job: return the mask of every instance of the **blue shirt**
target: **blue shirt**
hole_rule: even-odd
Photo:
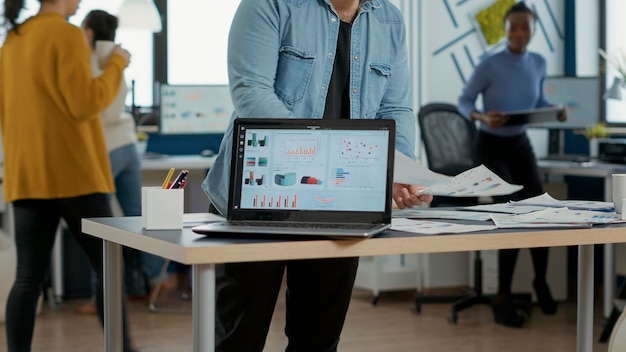
[[[458,109],[466,118],[471,119],[471,112],[476,110],[474,105],[478,95],[482,93],[484,111],[500,111],[505,112],[552,106],[544,97],[544,81],[546,77],[546,61],[542,56],[536,53],[526,51],[520,54],[512,53],[508,48],[484,59],[476,68],[458,100]],[[485,124],[481,124],[480,129],[488,133],[504,137],[516,136],[525,133],[526,125],[506,126],[495,129],[490,128]]]
[[[238,116],[260,118],[322,118],[336,53],[340,21],[329,0],[242,0],[232,22],[228,46],[228,64],[229,84],[235,111],[231,120]],[[397,122],[396,149],[414,158],[416,119],[412,110],[405,25],[400,11],[387,0],[364,0],[352,27],[350,46],[350,119],[393,119]],[[226,214],[231,161],[232,121],[222,141],[218,155],[202,186],[212,202],[222,214]]]

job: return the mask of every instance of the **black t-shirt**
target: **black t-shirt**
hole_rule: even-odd
[[[349,90],[350,74],[350,45],[352,24],[341,21],[338,38],[336,54],[328,90],[323,118],[330,118],[337,119],[341,118],[346,119],[350,119],[350,94]]]

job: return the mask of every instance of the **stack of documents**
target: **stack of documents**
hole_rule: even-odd
[[[614,211],[614,204],[611,202],[587,201],[583,200],[556,200],[547,193],[538,196],[515,202],[509,202],[513,205],[551,207],[566,207],[573,210],[582,210],[601,211],[610,212]]]
[[[393,211],[392,229],[423,234],[457,233],[479,231],[501,228],[517,228],[590,227],[596,224],[604,224],[623,221],[614,211],[613,203],[592,201],[568,200],[563,201],[552,198],[547,192],[539,196],[526,199],[521,201],[498,204],[480,205],[462,208],[462,210],[449,210],[414,208]],[[483,165],[468,170],[454,177],[443,175],[433,172],[400,152],[395,152],[394,182],[399,183],[421,185],[427,187],[417,194],[430,194],[436,196],[471,197],[491,196],[512,194],[522,189],[522,186],[507,183]],[[490,224],[482,224],[472,225],[431,221],[434,219],[490,222]]]
[[[497,227],[493,225],[470,225],[429,221],[420,221],[403,218],[393,218],[392,221],[391,229],[401,231],[432,235],[448,233],[463,233],[481,231],[486,231],[496,229]]]
[[[560,201],[553,198],[547,193],[541,196],[515,202],[474,206],[462,208],[462,210],[451,210],[432,208],[427,209],[423,208],[397,209],[393,211],[392,229],[430,235],[435,234],[473,232],[499,228],[503,229],[520,228],[582,228],[611,223],[623,222],[620,215],[614,213],[612,203],[588,201]],[[467,221],[489,221],[489,224],[466,225]],[[582,210],[559,206],[564,203],[570,204],[575,208],[584,208]],[[466,221],[464,224],[444,222],[446,220]],[[441,222],[432,221],[434,219],[445,220]]]
[[[517,214],[524,214],[545,209],[545,206],[531,205],[526,205],[519,203],[514,204],[510,203],[497,203],[495,204],[486,204],[464,207],[463,210],[482,212],[494,213]]]
[[[620,221],[622,217],[612,212],[606,212],[579,210],[574,210],[566,208],[546,208],[546,209],[525,214],[510,215],[504,214],[491,214],[491,219],[498,228],[541,227],[589,227],[595,224],[607,224],[613,222]]]

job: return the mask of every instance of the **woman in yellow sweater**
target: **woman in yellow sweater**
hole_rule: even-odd
[[[98,277],[97,305],[102,321],[102,241],[81,233],[81,218],[112,216],[108,194],[114,191],[107,151],[98,112],[104,110],[114,99],[121,84],[122,72],[131,57],[128,52],[118,46],[99,78],[93,78],[90,66],[90,50],[81,29],[68,23],[66,19],[77,11],[79,0],[40,0],[41,6],[37,14],[20,24],[16,22],[25,0],[4,0],[4,15],[8,33],[0,54],[0,124],[5,154],[4,177],[5,201],[13,203],[17,255],[17,273],[7,302],[6,315],[6,327],[8,351],[30,351],[35,319],[36,306],[44,278],[49,266],[51,252],[58,223],[62,217],[87,256]],[[129,335],[124,327],[124,347],[126,351],[132,350]]]

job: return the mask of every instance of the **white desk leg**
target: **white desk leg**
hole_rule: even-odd
[[[603,280],[604,288],[603,315],[605,319],[609,317],[613,308],[613,301],[615,297],[616,287],[615,279],[616,281],[615,256],[615,244],[604,244],[604,275]],[[603,199],[607,202],[612,202],[612,175],[608,175],[605,179],[604,186],[605,194]]]
[[[594,272],[593,268],[594,256],[594,245],[582,245],[578,247],[578,272],[577,295],[577,352],[592,352],[593,346],[593,310],[594,288]]]
[[[104,348],[105,352],[123,352],[122,320],[122,246],[112,242],[104,240],[103,246],[104,250],[103,254],[104,276]]]
[[[192,314],[193,336],[193,352],[210,352],[215,350],[215,303],[216,299],[215,286],[216,283],[215,264],[197,264],[192,266],[192,279],[193,283],[192,296],[192,306],[193,310]]]

